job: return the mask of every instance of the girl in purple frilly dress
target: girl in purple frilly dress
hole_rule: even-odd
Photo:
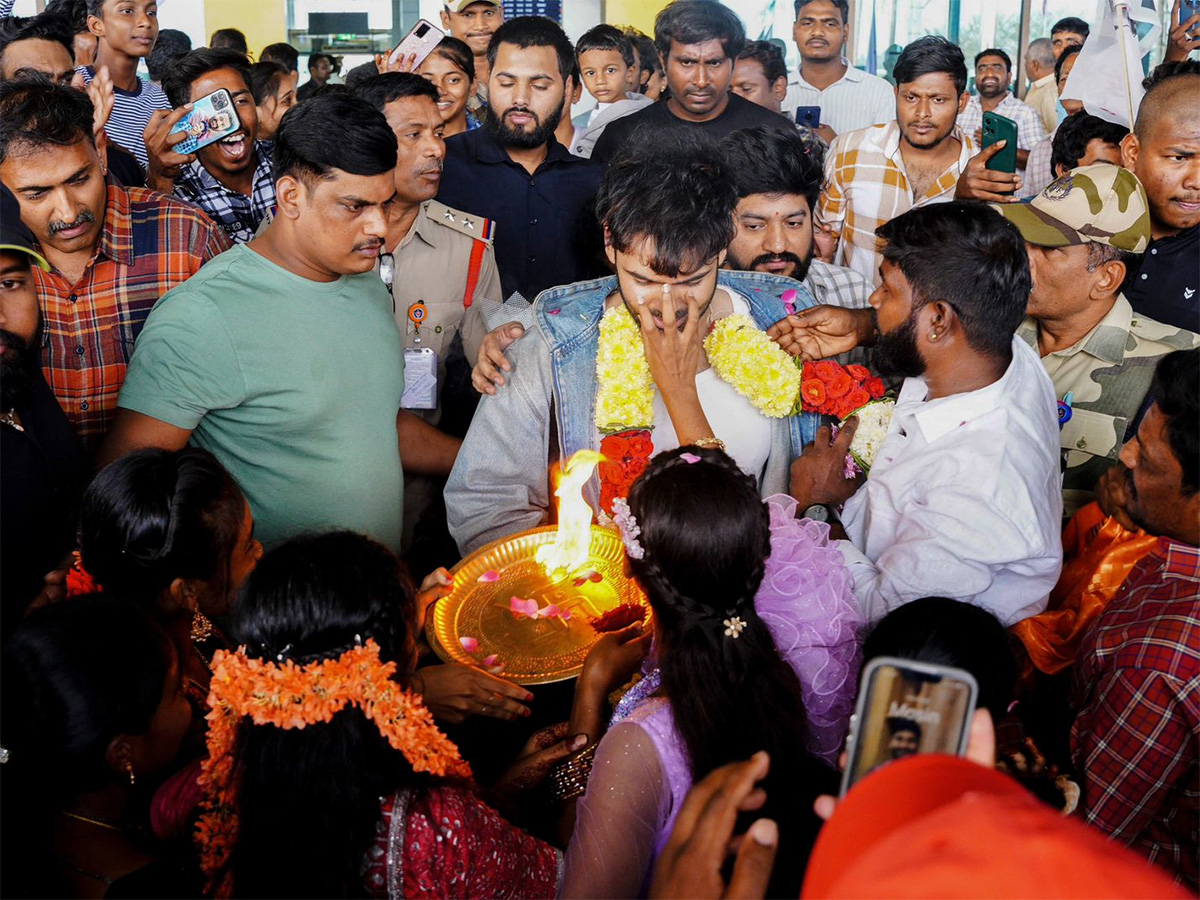
[[[829,543],[827,525],[795,518],[795,501],[778,495],[763,503],[753,482],[723,452],[688,448],[660,454],[632,488],[626,505],[613,508],[626,541],[629,565],[655,612],[655,646],[644,668],[645,677],[625,696],[598,747],[587,790],[577,807],[575,828],[567,855],[563,896],[644,896],[655,859],[666,841],[691,783],[721,765],[767,749],[771,758],[764,809],[754,814],[771,817],[780,824],[781,843],[769,896],[796,896],[819,823],[811,811],[815,795],[836,790],[835,761],[852,707],[859,663],[858,616],[840,552]]]

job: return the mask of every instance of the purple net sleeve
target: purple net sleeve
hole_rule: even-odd
[[[801,681],[810,736],[809,749],[818,757],[836,766],[855,698],[861,655],[858,632],[862,619],[853,595],[853,584],[839,549],[829,541],[829,528],[826,524],[796,517],[797,500],[785,495],[774,495],[766,500],[770,512],[771,552],[754,605],[766,623],[781,655],[792,667]]]

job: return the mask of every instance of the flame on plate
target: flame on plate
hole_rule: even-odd
[[[552,579],[561,579],[588,562],[591,539],[592,510],[583,497],[583,487],[590,478],[597,464],[605,458],[597,451],[585,449],[576,452],[567,462],[555,493],[559,500],[559,525],[554,541],[537,548],[535,559]]]

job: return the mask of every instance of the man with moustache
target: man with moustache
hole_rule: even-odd
[[[833,141],[826,159],[826,182],[816,216],[834,243],[832,262],[848,266],[878,285],[881,257],[877,249],[876,229],[891,219],[911,209],[951,200],[959,177],[975,151],[971,140],[955,122],[968,101],[966,64],[960,48],[941,36],[924,36],[907,45],[896,64],[896,118],[891,122],[841,134]]]
[[[570,154],[553,136],[563,112],[566,84],[575,65],[574,50],[562,29],[548,18],[528,16],[512,19],[498,28],[487,51],[490,63],[489,98],[482,126],[447,140],[444,173],[436,199],[442,204],[496,222],[495,251],[505,302],[519,310],[546,288],[578,281],[603,273],[598,261],[599,241],[587,212],[603,176],[603,166]]]
[[[1045,136],[1041,118],[1035,109],[1017,98],[1010,92],[1012,61],[1004,50],[993,48],[982,51],[975,56],[976,83],[977,95],[970,96],[966,107],[958,116],[957,124],[961,130],[971,136],[977,145],[982,146],[982,120],[984,112],[992,112],[1013,120],[1017,125],[1017,168],[1024,170],[1032,147]]]
[[[450,36],[467,44],[474,57],[476,78],[475,89],[468,100],[468,109],[476,115],[487,105],[489,77],[491,62],[487,53],[492,36],[504,21],[504,10],[501,0],[446,0],[440,15],[443,28]]]
[[[268,546],[300,533],[345,528],[359,531],[399,551],[404,486],[396,439],[410,469],[436,465],[437,433],[420,419],[399,414],[404,385],[403,345],[392,312],[392,299],[374,271],[386,235],[388,206],[395,194],[396,138],[381,113],[359,98],[340,92],[318,95],[293,110],[282,121],[275,148],[277,213],[262,237],[236,247],[159,301],[140,336],[120,399],[117,417],[100,454],[103,463],[138,447],[180,448],[189,443],[212,451],[239,482],[252,509],[260,539]]]
[[[148,142],[151,181],[158,190],[174,193],[204,210],[219,224],[233,243],[244,243],[252,239],[262,219],[276,204],[270,142],[257,142],[258,126],[257,111],[250,85],[250,66],[245,56],[234,50],[201,48],[188,53],[171,63],[161,83],[176,111],[153,121],[154,140]],[[163,136],[185,113],[182,108],[220,90],[227,91],[240,125],[239,130],[195,152],[194,158],[176,171],[171,164],[181,157],[171,148],[186,136],[181,133],[172,137]]]
[[[700,132],[714,141],[737,129],[778,122],[778,114],[731,91],[735,63],[746,42],[745,30],[739,18],[732,10],[715,0],[674,0],[659,13],[655,21],[654,43],[664,63],[669,95],[665,103],[652,104],[607,126],[594,148],[591,158],[606,162],[612,160],[635,131],[644,126],[648,131],[657,132],[667,128]]]
[[[1037,354],[1017,334],[1032,284],[1025,243],[1013,225],[982,204],[955,201],[911,210],[880,227],[882,282],[871,297],[879,329],[871,360],[881,372],[905,377],[889,427],[865,482],[844,478],[845,428],[833,443],[825,427],[792,467],[791,492],[801,507],[844,504],[841,517],[848,540],[840,543],[864,617],[872,623],[899,606],[923,597],[942,596],[981,606],[1009,626],[1044,609],[1061,567],[1061,490],[1058,424],[1052,383]]]
[[[97,145],[93,130],[93,107],[86,95],[69,87],[33,82],[0,84],[0,179],[18,197],[21,218],[34,234],[50,270],[33,269],[42,310],[45,335],[42,352],[43,369],[52,390],[89,451],[95,447],[112,418],[133,346],[153,305],[166,292],[190,278],[206,262],[231,246],[228,239],[206,214],[185,202],[149,190],[116,186],[105,181],[107,155],[103,144]]]
[[[82,450],[71,426],[42,375],[39,357],[42,326],[32,268],[49,269],[47,261],[38,253],[32,233],[21,223],[18,203],[7,188],[0,186],[0,451],[0,497],[0,558],[4,559],[0,572],[0,629],[8,634],[42,587],[44,573],[56,567],[75,543],[75,513],[87,474]]]

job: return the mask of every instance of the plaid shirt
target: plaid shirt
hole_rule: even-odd
[[[1083,704],[1071,732],[1071,750],[1083,789],[1080,810],[1088,822],[1171,872],[1195,893],[1199,882],[1197,833],[1200,826],[1200,583],[1200,549],[1161,537],[1155,548],[1136,564],[1118,593],[1085,636],[1076,665],[1076,686]]]
[[[253,238],[263,218],[276,204],[275,182],[272,162],[273,142],[259,141],[254,148],[257,158],[251,195],[247,196],[224,186],[197,159],[184,167],[175,184],[175,194],[200,208],[219,224],[233,243],[247,243]]]
[[[152,306],[166,291],[188,279],[206,261],[230,247],[229,240],[204,213],[176,199],[144,188],[128,188],[108,185],[105,220],[92,257],[78,283],[72,284],[55,268],[48,273],[33,267],[44,322],[43,367],[48,384],[90,452],[111,421],[134,342]]]
[[[995,109],[995,113],[1013,120],[1017,125],[1017,141],[1019,149],[1029,151],[1046,135],[1040,114],[1031,106],[1008,93]],[[965,110],[957,117],[957,126],[974,140],[975,135],[982,127],[983,109],[979,95],[972,95]]]

